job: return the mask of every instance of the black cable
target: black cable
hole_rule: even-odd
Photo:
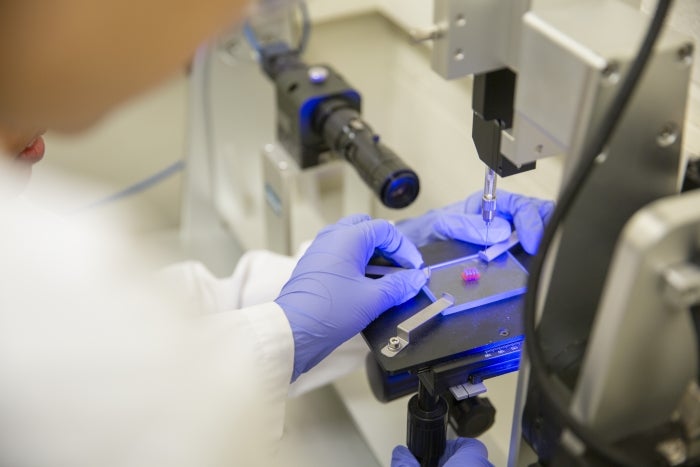
[[[525,340],[532,372],[543,396],[544,402],[550,406],[560,426],[569,430],[585,444],[587,449],[601,456],[615,465],[624,466],[639,466],[638,461],[632,461],[627,454],[609,445],[589,428],[581,424],[570,412],[567,403],[557,394],[553,393],[551,378],[545,356],[537,338],[536,323],[538,293],[545,260],[557,232],[593,168],[596,157],[604,151],[605,146],[616,127],[633,93],[648,62],[673,0],[659,0],[657,6],[638,53],[630,67],[618,91],[589,142],[584,148],[578,165],[564,187],[561,197],[545,231],[540,247],[539,254],[535,257],[530,272],[525,300]]]
[[[690,307],[691,318],[694,326],[697,344],[698,357],[696,381],[700,386],[700,304],[697,304]]]

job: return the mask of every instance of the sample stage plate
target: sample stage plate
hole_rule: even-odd
[[[411,345],[394,357],[387,357],[381,353],[391,337],[396,336],[397,326],[432,303],[424,288],[416,297],[384,313],[365,329],[362,333],[380,367],[389,374],[396,375],[409,371],[419,371],[423,369],[466,359],[479,364],[485,371],[500,374],[517,368],[519,348],[523,338],[522,307],[522,294],[481,305],[468,311],[438,316],[412,341]],[[454,258],[477,258],[483,247],[456,241],[439,241],[420,248],[425,263],[437,272],[450,264],[455,265]],[[519,244],[511,250],[514,259],[527,270],[531,257],[524,252]],[[460,270],[455,270],[454,280],[463,287]],[[512,356],[511,366],[504,370],[507,363],[497,360]],[[490,263],[488,267],[497,267],[502,263]],[[485,288],[486,274],[481,285]],[[443,292],[433,289],[440,297]],[[510,354],[511,347],[517,349]]]
[[[442,313],[446,315],[466,310],[502,300],[522,294],[526,291],[527,272],[509,252],[488,263],[483,261],[477,257],[471,256],[431,266],[431,275],[428,283],[423,290],[432,301],[436,301],[444,292],[454,296],[455,304]],[[478,280],[466,283],[461,274],[464,269],[476,269],[481,276]]]

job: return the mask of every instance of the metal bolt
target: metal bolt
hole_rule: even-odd
[[[352,119],[349,123],[349,125],[352,129],[356,131],[360,131],[364,130],[365,127],[362,121],[358,119]]]
[[[668,147],[672,145],[677,141],[679,134],[679,130],[678,126],[674,123],[669,122],[665,124],[659,132],[657,136],[657,144],[661,147]]]
[[[693,56],[694,48],[692,43],[687,43],[680,48],[677,53],[677,57],[682,64],[688,66],[693,63]]]
[[[604,79],[607,84],[612,85],[617,84],[620,79],[620,67],[618,62],[611,61],[603,68],[602,73]]]
[[[464,60],[465,56],[463,50],[461,49],[457,49],[454,54],[454,60],[456,61],[460,61]]]
[[[596,155],[595,162],[597,164],[602,164],[606,162],[608,157],[608,156],[607,152],[601,152],[597,157]]]
[[[657,452],[661,454],[671,466],[675,466],[683,464],[687,459],[687,451],[684,443],[681,439],[675,438],[659,443],[656,448]]]
[[[387,346],[389,350],[396,351],[398,351],[401,347],[401,343],[398,337],[391,337],[389,340],[388,346]]]
[[[273,144],[266,144],[264,147],[264,149],[265,153],[270,154],[274,153],[275,147]]]
[[[675,306],[682,308],[690,307],[700,303],[700,267],[694,264],[688,263],[683,263],[668,268],[664,274],[664,294],[666,299]]]
[[[426,29],[413,29],[409,31],[409,34],[413,43],[416,44],[433,40],[441,39],[444,35],[444,28],[438,26],[434,26]]]
[[[308,76],[311,83],[316,84],[321,84],[327,81],[330,74],[328,68],[321,66],[313,66],[308,69]]]
[[[510,335],[509,329],[503,328],[499,330],[499,335],[503,337],[506,337]]]
[[[278,169],[282,171],[286,171],[288,168],[288,163],[285,161],[279,161],[277,165],[278,165]]]
[[[457,16],[455,20],[455,25],[458,27],[462,27],[466,26],[467,22],[465,17],[461,14]]]
[[[544,147],[542,144],[537,144],[534,149],[536,153],[541,154],[542,154]]]

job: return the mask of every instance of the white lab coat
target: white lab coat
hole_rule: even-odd
[[[285,402],[289,389],[294,349],[291,329],[282,310],[272,301],[293,268],[295,260],[261,251],[246,254],[231,277],[218,281],[199,263],[176,264],[157,276],[148,271],[148,253],[124,232],[119,222],[90,219],[64,221],[6,192],[0,195],[0,361],[0,466],[22,467],[195,466],[199,467],[281,465],[284,461],[274,459],[275,445],[282,434]],[[300,378],[290,392],[297,393],[316,386],[355,367],[365,351],[359,341],[336,353],[339,363],[325,363],[326,371]],[[77,190],[59,178],[51,187],[58,197]],[[0,171],[0,186],[9,186],[3,178]]]

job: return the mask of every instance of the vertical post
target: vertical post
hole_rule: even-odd
[[[407,446],[420,463],[421,467],[437,467],[439,459],[443,455],[446,445],[446,428],[448,407],[446,401],[439,395],[430,393],[420,380],[418,393],[411,398],[408,405],[407,432]]]

